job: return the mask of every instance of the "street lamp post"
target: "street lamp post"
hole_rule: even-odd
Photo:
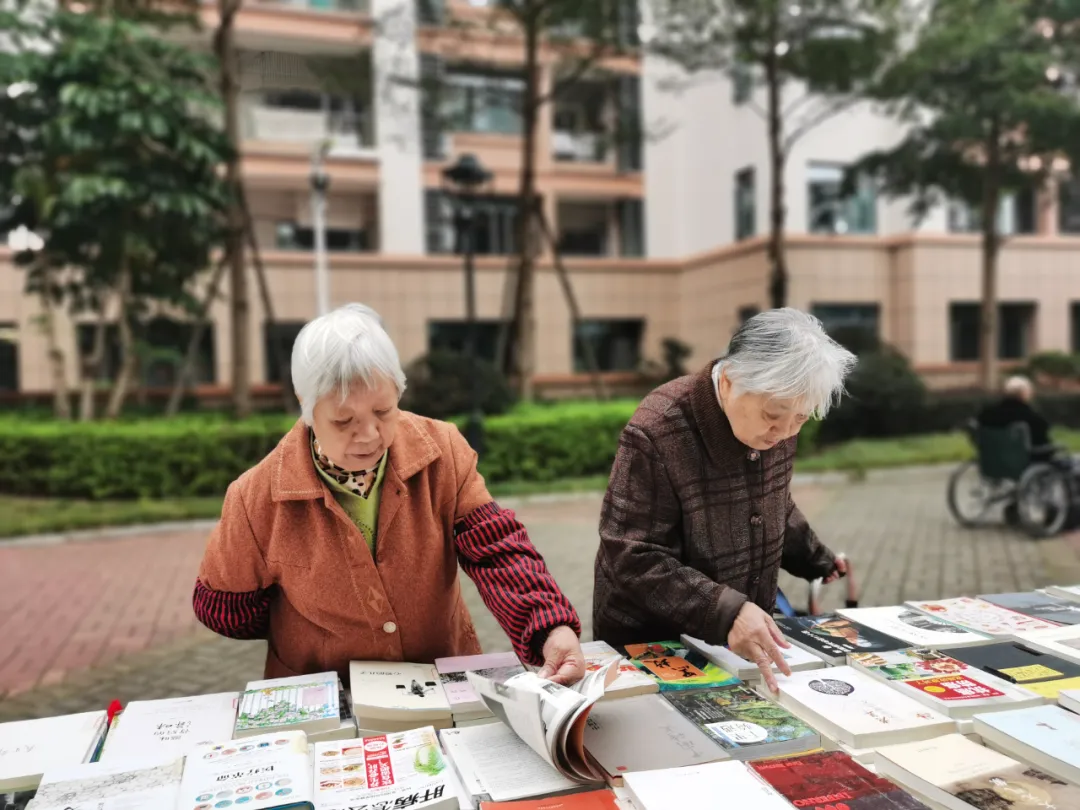
[[[315,286],[317,315],[322,316],[330,311],[329,273],[327,263],[326,234],[326,195],[329,185],[329,177],[322,165],[329,148],[329,141],[320,145],[312,155],[310,176],[312,221],[314,240],[315,262]]]
[[[470,375],[470,410],[465,432],[467,441],[479,455],[483,455],[483,424],[480,379],[477,369],[477,338],[475,272],[475,242],[474,238],[476,197],[479,189],[491,180],[491,173],[483,167],[474,155],[466,154],[459,157],[457,162],[443,171],[444,191],[456,203],[454,220],[457,249],[464,257],[466,313],[467,330],[465,348],[465,354]]]

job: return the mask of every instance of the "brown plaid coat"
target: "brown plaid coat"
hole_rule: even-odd
[[[594,637],[617,647],[630,643],[677,640],[681,632],[722,645],[741,607],[748,599],[770,613],[775,606],[780,568],[809,580],[832,571],[834,555],[820,543],[790,495],[796,442],[794,438],[765,452],[754,451],[737,441],[717,400],[710,365],[700,372],[671,381],[646,396],[622,434],[603,505],[600,526],[601,541],[595,564]]]

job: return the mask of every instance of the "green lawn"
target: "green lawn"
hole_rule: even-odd
[[[216,517],[220,514],[221,499],[212,497],[163,500],[93,502],[0,496],[0,538],[31,534],[67,531],[105,526],[114,526]],[[809,473],[836,471],[861,472],[873,469],[917,465],[958,463],[971,457],[971,448],[966,436],[958,433],[904,437],[895,439],[857,440],[828,448],[819,453],[799,460],[796,471]],[[557,492],[601,491],[607,484],[606,475],[560,481],[557,485],[534,482],[507,482],[490,487],[497,498]],[[1055,440],[1080,453],[1080,431],[1054,430]]]

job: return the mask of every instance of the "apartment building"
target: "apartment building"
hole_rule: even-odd
[[[476,211],[477,287],[482,352],[494,354],[500,325],[509,311],[505,290],[514,240],[521,139],[517,100],[523,90],[521,41],[494,26],[474,25],[464,37],[460,23],[488,15],[484,0],[246,0],[236,24],[242,67],[243,167],[274,313],[272,323],[257,295],[252,303],[252,380],[257,386],[281,381],[273,343],[289,349],[298,329],[316,313],[310,176],[312,152],[329,137],[327,228],[331,302],[364,301],[382,313],[406,363],[432,349],[463,344],[465,301],[461,257],[454,254],[453,211],[443,192],[442,171],[462,154],[473,153],[493,174]],[[629,380],[644,361],[659,359],[663,340],[676,337],[691,346],[693,366],[717,355],[740,320],[767,305],[768,170],[764,123],[753,108],[754,88],[721,76],[673,82],[671,68],[649,56],[616,58],[541,111],[538,136],[538,190],[585,319],[575,330],[548,248],[541,257],[537,291],[538,387],[555,393],[579,390],[585,368],[583,341],[591,340],[611,381]],[[972,213],[950,205],[913,224],[903,203],[877,199],[869,186],[847,200],[838,195],[842,167],[864,151],[891,144],[903,134],[894,121],[861,104],[812,129],[796,144],[787,163],[790,303],[817,313],[831,327],[862,326],[900,347],[937,385],[962,384],[973,379],[978,323],[979,251]],[[1080,195],[1068,188],[1003,204],[1002,225],[1011,235],[1001,260],[1002,357],[1012,359],[1043,349],[1080,350],[1080,276],[1075,270],[1080,228]],[[0,390],[33,394],[50,388],[44,339],[37,326],[37,301],[22,294],[23,277],[0,247]],[[221,301],[200,349],[199,390],[212,394],[231,380],[228,305]],[[146,339],[158,349],[142,371],[145,387],[168,386],[190,327],[162,318],[149,325]],[[60,339],[89,349],[89,326],[64,322]],[[540,84],[547,90],[560,79],[560,64],[544,49]],[[636,121],[643,138],[613,138],[616,121]],[[212,3],[202,12],[209,33],[217,21]],[[106,375],[118,366],[115,347]],[[208,33],[190,46],[208,47]],[[34,237],[16,233],[12,245]]]

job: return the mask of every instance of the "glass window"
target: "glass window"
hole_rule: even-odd
[[[1032,190],[1025,190],[1007,194],[1000,200],[998,218],[998,230],[1001,235],[1032,234],[1037,231],[1037,213],[1035,195]],[[947,208],[948,231],[955,233],[980,233],[982,228],[982,215],[981,208],[958,200],[951,200]]]
[[[121,363],[121,352],[118,326],[114,323],[105,325],[104,344],[104,353],[97,378],[98,382],[110,382],[116,379]],[[97,329],[97,324],[89,323],[81,323],[76,326],[76,342],[81,363],[92,356]]]
[[[0,323],[0,391],[19,391],[18,354],[18,332],[16,323]]]
[[[1080,179],[1070,181],[1061,181],[1059,185],[1059,229],[1061,233],[1074,234],[1080,233]]]
[[[508,134],[520,134],[522,126],[521,113],[524,83],[520,78],[481,74],[451,73],[446,77],[447,85],[442,102],[442,116],[451,131]]]
[[[293,346],[305,322],[299,321],[277,321],[273,323],[263,323],[265,381],[269,383],[291,383],[289,367]],[[285,364],[285,369],[280,368],[277,362],[277,354],[274,349],[275,341]]]
[[[315,236],[313,227],[298,225],[292,222],[282,222],[277,225],[276,234],[276,247],[281,250],[310,251],[315,250]],[[366,230],[360,229],[348,229],[326,228],[326,247],[328,252],[361,252],[369,250]]]
[[[735,176],[735,239],[740,240],[753,236],[756,232],[756,203],[755,170],[752,166],[737,172]]]
[[[623,371],[636,371],[641,365],[641,347],[645,323],[643,319],[591,319],[580,321],[573,335],[573,356],[575,373],[585,373],[590,371],[585,341],[591,342],[599,370],[608,372]]]
[[[1071,307],[1071,353],[1080,354],[1080,302],[1072,302]]]
[[[464,320],[440,320],[428,322],[428,348],[429,352],[442,351],[464,354],[468,335],[468,323]],[[478,319],[476,323],[476,345],[477,357],[490,363],[495,364],[503,321],[493,319]]]
[[[877,303],[814,303],[811,309],[812,314],[820,320],[828,333],[838,342],[852,351],[857,352],[865,347],[870,347],[877,343],[880,335],[879,316],[880,308]]]
[[[744,104],[750,100],[753,92],[753,77],[752,68],[748,65],[742,62],[736,62],[733,67],[731,73],[732,87],[732,100],[734,104],[739,105]]]
[[[811,163],[808,168],[808,230],[812,233],[851,234],[871,234],[876,232],[876,195],[872,183],[868,178],[860,182],[854,194],[845,197],[840,194],[845,171],[843,166]]]
[[[1024,359],[1031,354],[1036,312],[1036,305],[1028,303],[1003,303],[998,305],[998,359],[1005,360]],[[964,302],[950,304],[950,357],[953,362],[973,361],[979,359],[979,341],[981,317],[981,304]]]
[[[175,384],[181,367],[184,362],[193,330],[193,324],[165,318],[157,318],[148,322],[140,331],[143,345],[141,376],[143,386],[154,388],[170,387]],[[211,385],[216,380],[215,357],[215,337],[213,324],[209,323],[203,328],[196,352],[194,370],[191,380],[194,384]]]

